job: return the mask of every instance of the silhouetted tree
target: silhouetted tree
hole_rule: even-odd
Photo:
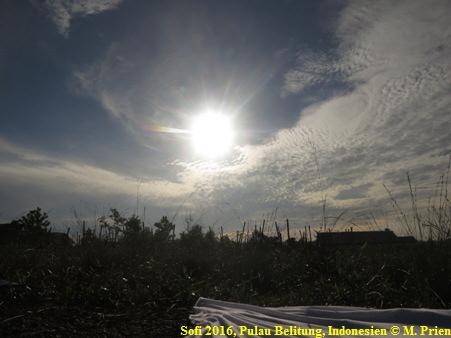
[[[44,212],[43,214],[39,207],[34,210],[29,211],[27,215],[20,218],[18,223],[22,225],[24,231],[33,232],[49,232],[48,227],[50,225],[50,221],[48,219],[48,215]]]
[[[133,233],[140,233],[142,230],[142,223],[140,219],[137,215],[133,214],[130,218],[126,220],[124,224],[125,228],[125,232],[128,234]]]
[[[194,224],[196,225],[191,226],[185,231],[180,234],[180,238],[182,241],[199,242],[199,243],[203,241],[204,237],[202,226],[198,224]]]
[[[144,231],[142,227],[142,222],[138,216],[134,214],[124,222],[124,239],[130,241],[130,240],[136,243],[137,241],[140,242],[144,241],[149,238],[148,233],[144,233]]]
[[[209,228],[208,232],[204,233],[202,225],[197,224],[188,227],[185,231],[180,234],[180,241],[183,247],[189,248],[195,250],[201,250],[206,248],[210,248],[216,244],[217,244],[216,236],[213,230]]]
[[[209,230],[205,235],[205,239],[207,242],[208,243],[216,243],[217,241],[216,235],[212,228],[209,228]]]
[[[112,226],[114,233],[114,240],[116,241],[120,232],[123,232],[125,227],[126,218],[122,217],[117,209],[113,208],[110,209],[111,213],[110,217],[113,221],[113,226]]]
[[[174,234],[175,226],[173,223],[168,220],[166,216],[163,216],[160,222],[155,223],[154,225],[157,229],[155,232],[155,237],[156,239],[165,241],[174,238]]]

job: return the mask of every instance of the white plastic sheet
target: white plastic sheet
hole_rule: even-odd
[[[221,301],[204,298],[199,298],[194,308],[194,314],[189,317],[195,328],[182,328],[182,335],[187,334],[191,337],[321,337],[443,337],[451,337],[451,310],[419,309],[396,308],[392,309],[377,309],[341,306],[297,306],[270,308]]]

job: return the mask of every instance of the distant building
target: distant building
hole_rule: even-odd
[[[317,233],[317,244],[320,246],[354,245],[373,244],[383,244],[406,243],[416,242],[415,238],[411,236],[397,237],[391,230],[387,229],[383,231],[358,231],[354,232],[351,227],[351,231],[341,232],[321,232]]]
[[[10,223],[0,224],[0,242],[4,242],[14,240],[20,231],[22,231],[23,226],[18,223],[17,221],[14,221]]]
[[[18,239],[20,235],[26,233],[23,230],[23,226],[16,221],[10,223],[0,224],[0,243],[7,243],[12,242]],[[46,240],[52,244],[63,245],[73,245],[74,241],[65,233],[57,232],[50,232],[46,234]]]

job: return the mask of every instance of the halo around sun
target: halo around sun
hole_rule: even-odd
[[[199,116],[194,119],[191,129],[192,140],[195,152],[203,156],[209,158],[216,158],[221,156],[228,152],[232,146],[233,142],[233,132],[230,118],[224,115],[216,113],[206,113]]]

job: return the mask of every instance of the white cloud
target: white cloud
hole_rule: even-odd
[[[431,186],[446,164],[446,159],[436,154],[449,152],[451,68],[451,13],[449,1],[401,1],[391,2],[350,2],[340,14],[334,26],[339,47],[327,52],[304,50],[299,51],[296,64],[284,75],[285,83],[281,91],[282,95],[303,95],[306,89],[315,86],[346,87],[346,91],[330,95],[326,100],[318,101],[301,112],[299,121],[291,128],[278,131],[265,144],[237,147],[239,159],[214,169],[204,163],[185,160],[173,162],[181,168],[178,175],[179,187],[202,189],[203,193],[192,201],[207,208],[219,202],[224,212],[239,212],[242,217],[249,211],[251,217],[259,217],[270,209],[283,206],[292,216],[306,221],[312,213],[321,213],[321,189],[327,195],[329,208],[349,208],[358,212],[389,201],[383,182],[394,192],[406,192],[405,172],[410,170],[414,182],[421,187]],[[121,57],[125,48],[113,45],[104,60],[76,74],[81,89],[98,99],[110,113],[132,129],[137,121],[154,118],[163,109],[139,110],[136,101],[145,92],[162,94],[158,66],[145,68],[159,91],[153,91],[152,82],[139,78],[130,90],[126,90],[130,83],[130,72],[120,71],[133,66],[129,61],[133,57]],[[158,117],[172,121],[178,112],[168,111]],[[427,190],[421,190],[419,197],[423,197]]]
[[[281,93],[282,97],[286,97],[290,94],[297,94],[309,87],[319,84],[323,84],[341,80],[347,76],[349,72],[349,70],[343,68],[337,61],[336,56],[328,55],[321,51],[317,52],[307,49],[302,49],[298,54],[296,67],[288,71],[284,77],[285,83]]]
[[[46,0],[45,5],[50,12],[51,19],[54,21],[60,33],[66,37],[69,35],[71,20],[75,17],[97,14],[107,10],[115,9],[123,0]]]
[[[125,59],[121,54],[121,47],[119,43],[114,43],[108,49],[104,58],[97,62],[74,73],[70,84],[73,90],[78,93],[90,96],[98,100],[107,111],[114,117],[122,121],[125,125],[129,127],[133,124],[134,114],[128,95],[132,89],[130,83],[135,80],[129,74],[132,69],[133,64]]]
[[[133,205],[136,200],[137,188],[136,178],[119,174],[111,170],[106,170],[90,165],[44,154],[12,144],[0,138],[0,153],[7,161],[0,162],[0,182],[10,193],[2,196],[0,216],[11,218],[15,217],[7,207],[17,196],[21,196],[21,208],[33,208],[40,205],[46,208],[68,208],[79,200],[90,200],[107,205],[116,201],[120,203],[119,207]],[[143,205],[161,209],[174,210],[195,188],[188,182],[176,183],[165,180],[149,180],[140,181],[139,194]],[[155,219],[162,216],[163,215],[153,215]]]
[[[336,81],[349,87],[349,91],[331,97],[304,110],[297,124],[291,128],[279,131],[263,145],[241,147],[242,160],[226,168],[223,172],[208,171],[193,163],[185,163],[185,177],[196,177],[210,188],[210,197],[229,201],[255,211],[255,216],[269,206],[275,207],[298,208],[298,214],[308,211],[310,207],[320,206],[321,190],[328,195],[328,207],[347,208],[357,212],[390,202],[383,186],[384,182],[398,196],[406,197],[401,203],[408,207],[409,201],[406,171],[411,173],[414,184],[419,186],[419,205],[425,205],[428,194],[442,171],[446,169],[447,158],[436,154],[449,152],[449,132],[451,125],[450,108],[451,70],[451,10],[449,2],[398,1],[394,2],[355,2],[343,11],[337,23],[338,49],[329,53],[300,50],[296,66],[286,73],[282,95],[302,95],[306,88]]]

